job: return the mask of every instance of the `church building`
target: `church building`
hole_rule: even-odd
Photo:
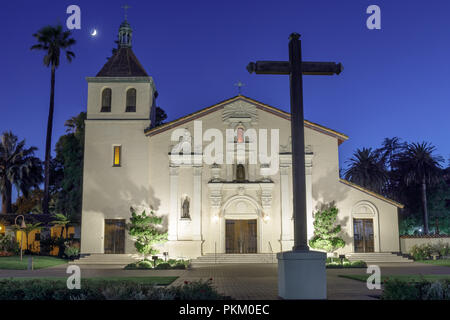
[[[291,250],[293,245],[292,170],[290,114],[275,107],[245,96],[239,95],[209,106],[200,106],[198,111],[158,126],[154,126],[157,94],[155,83],[132,51],[132,30],[126,19],[119,28],[119,47],[95,77],[88,77],[87,119],[85,123],[85,139],[81,244],[81,254],[135,254],[134,243],[125,228],[131,215],[130,207],[149,209],[163,218],[163,228],[168,231],[168,240],[158,249],[172,257],[195,258],[213,253],[228,254],[272,253]],[[337,251],[341,254],[372,252],[399,252],[398,210],[402,205],[339,177],[339,146],[348,139],[346,135],[318,124],[304,120],[308,238],[312,238],[314,214],[322,204],[334,202],[339,210],[338,222],[342,227],[341,237],[345,240],[345,247]],[[231,161],[206,161],[206,155],[213,140],[207,132],[213,132],[222,150],[239,149],[244,152]],[[269,165],[258,160],[262,152],[260,139],[264,132],[269,137],[266,146],[269,155],[272,150],[271,143],[278,139],[277,160]],[[181,157],[187,157],[189,161],[180,161],[180,149],[190,150]],[[252,159],[252,154],[256,154],[258,159]],[[216,149],[216,156],[222,154]]]

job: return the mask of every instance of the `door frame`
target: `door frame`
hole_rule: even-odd
[[[374,248],[374,252],[381,252],[381,248],[380,241],[381,241],[379,224],[379,213],[377,207],[370,202],[365,200],[363,200],[358,202],[354,205],[352,209],[349,230],[349,234],[351,238],[351,248],[352,252],[355,252],[354,235],[354,219],[373,219]]]
[[[227,240],[226,242],[227,234],[227,220],[236,221],[254,221],[255,225],[256,237],[255,241],[256,251],[254,252],[249,253],[247,252],[249,254],[253,254],[258,253],[259,246],[258,243],[258,219],[234,219],[226,218],[225,221],[225,251],[223,252],[227,253]],[[229,253],[232,254],[241,254],[239,253]]]
[[[126,219],[118,218],[109,218],[103,220],[104,224],[103,230],[104,234],[103,239],[103,253],[106,254],[120,254],[115,252],[113,253],[106,253],[105,247],[106,239],[107,235],[105,231],[106,231],[106,225],[107,225],[106,221],[108,220],[123,221],[124,225],[123,230],[123,253],[121,254],[125,254],[126,250]]]
[[[362,232],[363,230],[362,236],[363,234],[362,243],[363,251],[356,252],[356,250],[353,251],[356,253],[374,253],[375,251],[375,246],[374,227],[374,221],[372,218],[368,218],[356,219],[357,218],[353,219],[353,231],[355,228],[355,221],[359,220],[362,224]],[[372,243],[371,247],[373,248],[373,251],[367,251],[366,243],[368,241],[365,236],[366,236],[365,230],[366,222],[370,222],[372,231]],[[355,239],[353,239],[353,243],[355,248],[356,248],[355,243]]]

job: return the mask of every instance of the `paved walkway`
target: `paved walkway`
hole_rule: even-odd
[[[190,270],[124,270],[119,266],[81,266],[82,277],[121,277],[152,276],[180,276],[172,285],[182,285],[184,281],[207,280],[212,278],[213,284],[221,293],[239,300],[271,300],[278,299],[277,284],[277,264],[219,264],[198,266]],[[376,299],[381,294],[381,290],[368,290],[365,283],[359,281],[338,277],[344,274],[366,274],[366,268],[359,269],[327,269],[327,288],[329,300],[369,300]],[[450,268],[417,263],[392,263],[390,264],[379,264],[382,275],[409,274],[450,274]],[[19,277],[66,277],[66,265],[32,271],[22,270],[0,270],[0,278]]]

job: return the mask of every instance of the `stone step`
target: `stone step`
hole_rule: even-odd
[[[395,253],[383,252],[376,252],[374,253],[354,253],[346,254],[346,258],[351,261],[356,261],[361,260],[367,263],[404,263],[409,263],[413,262],[413,260],[403,256]]]
[[[191,265],[200,264],[228,263],[277,263],[276,255],[268,253],[250,254],[217,254],[216,256],[212,253],[208,253],[191,261]]]
[[[80,257],[82,258],[70,262],[70,264],[77,264],[84,265],[82,264],[91,265],[115,265],[113,264],[125,265],[136,261],[137,260],[141,259],[141,256],[136,254],[91,254]]]

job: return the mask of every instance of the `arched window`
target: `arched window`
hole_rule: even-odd
[[[244,129],[241,127],[240,126],[237,130],[237,143],[244,143]]]
[[[112,92],[110,88],[105,88],[102,92],[102,101],[101,112],[111,112],[111,100]]]
[[[136,89],[132,88],[127,90],[126,99],[126,112],[136,112]]]

